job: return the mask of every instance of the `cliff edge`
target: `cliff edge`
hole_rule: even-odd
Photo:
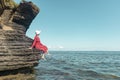
[[[0,73],[2,71],[14,70],[24,68],[28,68],[33,67],[37,65],[39,60],[41,58],[37,56],[40,56],[39,51],[35,49],[29,50],[31,49],[28,49],[31,45],[33,41],[33,40],[25,35],[27,30],[29,27],[31,23],[36,16],[39,12],[39,8],[31,2],[22,2],[18,5],[12,0],[0,0]]]

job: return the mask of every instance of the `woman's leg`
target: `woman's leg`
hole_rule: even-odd
[[[43,53],[41,58],[45,60],[46,60],[45,55],[44,53]]]
[[[44,51],[40,51],[41,56],[41,60],[42,59],[46,60],[45,56],[45,52]]]

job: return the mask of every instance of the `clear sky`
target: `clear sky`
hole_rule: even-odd
[[[34,38],[35,34],[34,34],[37,29],[42,31],[40,35],[41,41],[41,42],[49,47],[49,50],[115,50],[120,51],[120,0],[30,0],[33,2],[40,8],[40,12],[34,20],[28,30],[26,35],[32,38]],[[18,2],[21,0],[15,0]]]

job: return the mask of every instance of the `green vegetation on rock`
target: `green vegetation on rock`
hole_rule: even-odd
[[[0,15],[2,13],[4,9],[13,9],[17,8],[18,4],[13,1],[15,0],[0,0]]]
[[[11,8],[9,9],[14,8],[15,8],[19,5],[15,3],[14,0],[0,0],[0,7],[5,8]]]

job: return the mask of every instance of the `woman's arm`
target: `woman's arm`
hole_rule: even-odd
[[[31,48],[35,47],[36,41],[36,35],[32,44]]]

